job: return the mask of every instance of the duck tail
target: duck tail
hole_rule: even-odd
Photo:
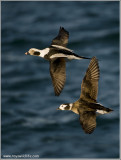
[[[84,56],[80,56],[79,55],[80,59],[90,59],[92,58],[82,57]]]
[[[104,114],[112,112],[113,110],[109,108],[105,107],[102,105],[98,103],[95,103],[94,105],[94,102],[92,107],[95,108],[97,113]]]
[[[73,53],[72,55],[73,59],[92,59],[87,57],[76,55],[78,54]]]
[[[103,107],[103,109],[101,109],[101,108],[96,110],[97,113],[104,114],[112,112],[113,110],[109,108]]]

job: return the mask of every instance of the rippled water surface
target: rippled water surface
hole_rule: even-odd
[[[1,56],[2,60],[2,129],[2,156],[7,155],[25,155],[23,154],[37,155],[41,158],[119,158],[119,2],[73,2],[31,2],[2,2],[2,52]],[[41,58],[33,56],[27,56],[23,54],[31,48],[35,48],[42,49],[49,46],[52,40],[57,34],[60,26],[62,26],[69,31],[70,35],[68,47],[73,50],[79,55],[87,57],[96,56],[99,60],[100,70],[99,91],[97,101],[107,107],[111,108],[115,111],[106,115],[97,116],[97,126],[94,132],[90,136],[84,133],[79,123],[79,116],[69,111],[59,111],[55,109],[64,103],[70,103],[76,101],[80,95],[81,83],[89,63],[89,60],[74,60],[67,62],[66,69],[67,76],[65,86],[63,92],[59,97],[55,97],[49,73],[49,63]]]

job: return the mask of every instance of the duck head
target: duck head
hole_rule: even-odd
[[[39,50],[35,48],[30,48],[32,49],[28,49],[30,50],[24,54],[29,55],[40,56],[40,50]]]
[[[24,53],[27,55],[31,55],[38,56],[44,58],[45,58],[46,54],[47,56],[50,50],[49,48],[44,48],[46,49],[40,50],[35,48],[31,48],[28,52]]]
[[[63,104],[59,106],[60,107],[56,109],[58,110],[71,110],[73,105],[71,102],[70,104],[68,103],[64,104]]]

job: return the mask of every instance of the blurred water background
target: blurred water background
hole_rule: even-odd
[[[1,80],[2,84],[1,88],[2,92],[2,124],[2,156],[4,159],[4,155],[22,155],[26,154],[35,155],[39,155],[39,158],[119,158],[119,2],[95,2],[72,1],[54,2],[43,2],[39,1],[27,2],[4,2],[2,4],[2,44],[1,53],[2,63]],[[95,56],[99,59],[100,73],[98,101],[105,106],[113,109],[115,111],[106,115],[97,116],[97,126],[94,132],[90,135],[85,134],[80,125],[78,115],[75,114],[69,111],[58,111],[56,110],[61,104],[74,102],[79,98],[81,90],[81,83],[89,63],[89,60],[74,60],[67,62],[66,69],[67,76],[65,86],[63,92],[59,97],[55,97],[49,72],[49,63],[43,59],[35,56],[27,56],[23,54],[31,48],[43,49],[50,45],[52,40],[58,33],[60,25],[69,31],[70,35],[68,47],[73,50],[79,55],[87,57]]]

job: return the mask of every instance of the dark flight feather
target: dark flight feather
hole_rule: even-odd
[[[57,58],[57,59],[50,61],[50,74],[52,78],[52,81],[56,97],[57,96],[59,96],[61,92],[64,87],[65,82],[66,78],[66,65],[65,58]]]
[[[61,46],[66,47],[68,43],[69,33],[68,31],[67,31],[62,27],[61,26],[58,34],[52,41],[51,45],[57,45]]]
[[[86,133],[91,134],[94,130],[96,127],[96,112],[94,111],[82,111],[84,112],[80,111],[79,112],[80,118],[79,116],[80,120],[80,124],[81,124],[83,129],[85,132]]]
[[[85,75],[81,85],[81,93],[80,98],[89,102],[89,101],[93,102],[93,101],[95,102],[97,97],[98,91],[98,86],[99,74],[99,70],[98,59],[97,61],[96,57],[93,57],[91,60],[91,61]]]

